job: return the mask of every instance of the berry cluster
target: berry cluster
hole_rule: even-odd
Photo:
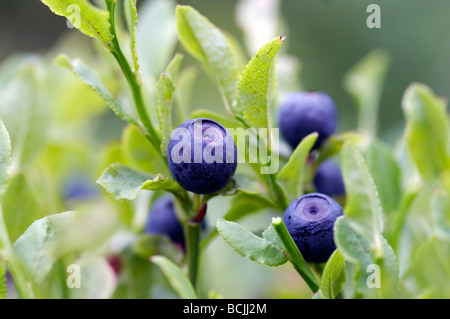
[[[170,171],[175,180],[186,190],[199,194],[209,194],[222,189],[232,178],[237,168],[237,151],[233,138],[222,124],[210,119],[200,118],[184,122],[174,131],[168,144],[167,157]],[[326,160],[318,166],[313,181],[316,192],[307,194],[298,198],[292,202],[284,213],[283,220],[288,230],[306,261],[317,263],[325,262],[336,248],[333,237],[333,226],[337,218],[343,214],[342,207],[332,197],[346,195],[341,172],[338,163],[332,160]],[[317,132],[319,136],[312,150],[318,150],[329,137],[336,132],[338,119],[337,111],[334,101],[324,92],[296,92],[288,94],[281,104],[279,112],[279,124],[282,136],[293,149],[310,133]],[[177,218],[172,196],[165,196],[154,202],[146,227],[146,233],[165,234],[183,248],[185,242],[182,226]]]

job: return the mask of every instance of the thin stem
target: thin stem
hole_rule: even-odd
[[[188,270],[188,275],[192,285],[195,289],[196,283],[198,271],[198,265],[200,250],[200,235],[201,223],[189,221],[188,220],[186,229],[187,239],[187,248]]]
[[[120,46],[117,35],[115,24],[115,1],[112,1],[109,8],[110,14],[111,31],[114,36],[112,42],[113,48],[111,52],[119,65],[131,89],[133,97],[139,117],[147,132],[146,136],[158,152],[160,149],[161,139],[155,130],[151,122],[144,102],[141,85],[136,72],[133,71]]]
[[[195,214],[197,214],[201,207],[202,203],[202,195],[200,194],[193,194],[193,200],[192,198],[193,206],[193,210]]]
[[[282,240],[284,246],[288,253],[290,262],[291,262],[296,270],[305,281],[312,291],[315,293],[319,290],[320,285],[318,281],[311,270],[298,249],[281,218],[277,217],[272,219],[272,224],[281,240]]]

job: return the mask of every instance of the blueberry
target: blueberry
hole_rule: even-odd
[[[194,193],[203,194],[208,194],[219,190],[225,186],[232,178],[237,167],[237,149],[232,136],[223,126],[214,120],[203,118],[197,118],[184,122],[174,131],[168,144],[167,158],[170,171],[175,180],[185,189]]]
[[[185,243],[183,228],[181,223],[177,218],[174,206],[174,199],[172,195],[167,194],[157,199],[153,204],[146,222],[145,229],[145,233],[150,234],[161,235],[165,235],[169,237],[173,242],[183,247]]]
[[[311,193],[302,196],[292,202],[286,210],[283,216],[283,220],[290,234],[304,258],[306,262],[319,263],[326,262],[336,248],[334,241],[333,229],[335,221],[338,217],[343,215],[343,208],[334,200],[326,195],[318,193]]]
[[[313,179],[313,183],[315,187],[317,192],[325,194],[329,196],[345,196],[345,188],[341,170],[339,165],[335,160],[330,159],[323,162],[319,165]]]
[[[65,199],[68,200],[80,201],[93,199],[99,195],[97,189],[96,184],[91,182],[88,178],[81,176],[68,178],[63,187],[63,194]]]
[[[318,138],[312,149],[318,149],[327,138],[336,132],[338,121],[338,116],[336,106],[332,99],[325,92],[293,92],[286,95],[280,106],[279,113],[279,125],[282,136],[290,145],[294,150],[301,140],[309,134],[314,132],[318,132]]]

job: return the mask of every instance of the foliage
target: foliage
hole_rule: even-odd
[[[377,48],[349,70],[343,80],[344,87],[355,101],[359,118],[356,130],[334,134],[319,150],[311,151],[318,133],[309,134],[294,150],[278,148],[275,124],[276,102],[289,85],[298,88],[300,83],[286,83],[288,79],[295,78],[296,68],[279,68],[277,62],[285,59],[284,46],[289,37],[266,33],[266,42],[255,51],[250,32],[246,27],[247,48],[191,6],[177,5],[171,0],[147,1],[138,8],[135,0],[124,1],[106,0],[95,5],[86,0],[42,1],[55,14],[65,16],[83,34],[99,41],[82,56],[72,56],[73,47],[66,44],[67,53],[16,56],[4,61],[0,68],[0,269],[0,298],[6,298],[10,290],[16,289],[20,298],[200,298],[215,295],[214,270],[209,265],[221,262],[220,255],[231,256],[219,270],[226,281],[241,281],[249,286],[263,283],[259,296],[279,297],[268,288],[282,283],[277,276],[282,271],[293,277],[300,275],[301,286],[291,289],[294,296],[321,298],[388,298],[449,297],[450,201],[450,127],[446,101],[423,83],[410,83],[401,102],[407,124],[395,145],[388,145],[377,137],[376,116],[390,60],[388,53]],[[270,165],[258,151],[255,157],[245,156],[231,182],[219,192],[202,196],[186,192],[171,176],[167,166],[166,151],[172,129],[191,117],[209,117],[232,129],[268,128],[266,136],[250,135],[245,148],[267,149],[267,154],[281,158],[278,172],[265,174],[263,169]],[[290,201],[313,190],[312,177],[319,163],[331,157],[339,158],[347,195],[338,199],[345,209],[334,227],[337,248],[326,264],[314,265],[305,262],[280,218]],[[187,247],[182,251],[165,237],[144,235],[143,228],[151,203],[164,192],[171,192],[176,200],[175,209],[185,231]],[[190,99],[199,74],[209,76],[224,105],[209,110],[191,107]],[[86,198],[78,199],[63,196],[72,178],[83,176],[99,191]],[[73,264],[81,267],[81,290],[70,288],[68,282]],[[256,280],[246,276],[246,268],[267,271],[271,274]],[[380,287],[371,287],[372,269],[380,270]],[[11,273],[16,288],[6,285],[6,272]],[[79,17],[74,17],[68,6],[79,8]],[[237,273],[222,270],[237,264]],[[118,271],[111,261],[115,258],[121,261]],[[205,211],[207,225],[200,225]],[[246,264],[246,258],[261,265]],[[246,56],[246,49],[253,52],[251,58]]]

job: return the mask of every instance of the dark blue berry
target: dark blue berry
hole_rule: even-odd
[[[318,193],[311,193],[302,196],[292,202],[286,210],[283,216],[283,220],[290,234],[304,258],[307,262],[318,263],[326,262],[336,248],[334,241],[334,224],[337,218],[343,215],[343,208],[334,200],[326,195]]]
[[[170,171],[175,180],[185,189],[194,193],[203,194],[208,194],[219,190],[225,186],[232,178],[237,167],[237,150],[233,138],[223,126],[214,120],[203,118],[188,120],[182,124],[174,131],[168,144],[167,158]]]
[[[313,183],[315,187],[317,192],[325,194],[329,196],[345,196],[345,188],[341,170],[339,164],[335,161],[330,159],[323,162],[318,166],[317,170],[313,179]]]
[[[181,223],[178,219],[175,210],[174,204],[174,200],[173,196],[168,194],[161,197],[156,200],[153,204],[146,222],[145,231],[147,234],[164,235],[168,236],[173,242],[180,245],[184,247],[185,242],[183,228]]]
[[[311,133],[318,132],[318,138],[312,149],[318,149],[327,138],[336,132],[338,121],[338,116],[336,106],[332,99],[325,92],[294,92],[286,95],[280,106],[279,113],[279,125],[282,136],[291,147],[295,149],[302,139]]]

